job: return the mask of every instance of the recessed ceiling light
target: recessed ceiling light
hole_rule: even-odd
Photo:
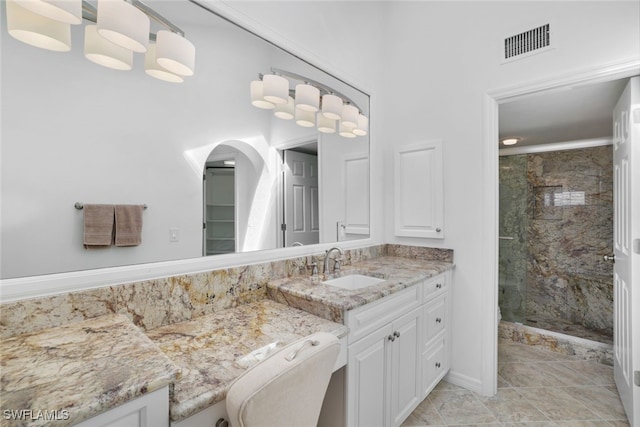
[[[508,138],[502,140],[503,145],[512,145],[516,144],[519,140],[518,138]]]

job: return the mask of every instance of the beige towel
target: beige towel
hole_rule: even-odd
[[[114,205],[90,204],[85,204],[83,209],[84,215],[84,247],[88,249],[95,248],[102,248],[111,246],[113,239],[114,217]]]
[[[140,245],[142,241],[141,237],[142,227],[142,219],[144,207],[143,205],[115,205],[115,246],[135,246]]]

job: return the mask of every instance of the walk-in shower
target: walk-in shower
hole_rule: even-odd
[[[613,326],[613,265],[603,258],[612,251],[613,215],[612,146],[600,146],[590,148],[500,156],[499,286],[499,304],[503,321],[524,325],[607,344],[612,344]]]

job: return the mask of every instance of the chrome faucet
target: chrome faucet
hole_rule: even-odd
[[[334,247],[325,252],[324,265],[323,273],[325,274],[329,273],[329,264],[330,254],[334,251],[339,251],[340,257],[338,258],[334,258],[335,263],[334,266],[334,272],[339,271],[340,269],[340,261],[344,255],[344,253],[342,249],[338,247]]]

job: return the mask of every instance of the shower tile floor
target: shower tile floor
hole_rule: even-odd
[[[624,411],[614,384],[612,367],[513,342],[501,340],[499,344],[498,373],[498,394],[492,397],[486,397],[443,381],[416,409],[400,427],[437,426],[533,427],[629,427]]]

